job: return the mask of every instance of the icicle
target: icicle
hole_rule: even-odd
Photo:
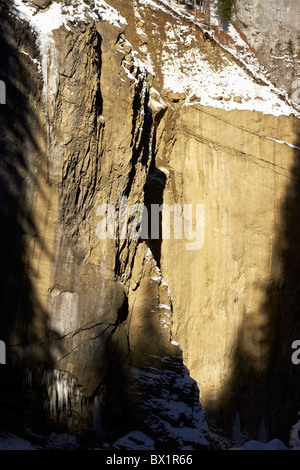
[[[259,428],[259,442],[263,443],[267,443],[268,441],[267,437],[267,433],[265,424],[264,419],[262,419]]]
[[[50,412],[52,419],[56,419],[62,413],[67,417],[68,426],[72,424],[70,418],[72,417],[70,407],[71,398],[76,398],[79,403],[81,402],[81,395],[75,380],[67,375],[63,372],[58,370],[52,371],[43,371],[43,378],[44,384],[47,390],[46,405]]]
[[[47,149],[49,152],[50,144],[50,130],[49,115],[50,107],[54,108],[56,100],[58,89],[59,78],[58,73],[58,69],[57,52],[55,43],[52,38],[48,37],[42,43],[41,49],[42,61],[43,89],[44,107],[44,111],[46,123],[47,143]]]
[[[233,440],[235,445],[239,445],[243,443],[243,438],[240,427],[240,416],[238,410],[237,412],[233,423],[232,432]]]
[[[32,386],[32,377],[33,373],[31,369],[27,368],[26,367],[25,374],[25,386],[30,389]]]
[[[298,421],[292,428],[291,430],[289,444],[291,449],[295,448],[297,449],[299,448],[300,450],[300,413],[299,411],[298,416],[299,420]]]
[[[101,401],[101,397],[98,395],[97,394],[94,398],[93,409],[93,429],[98,431],[102,428]]]
[[[71,431],[72,429],[72,415],[69,415],[67,418],[67,422],[68,430]]]

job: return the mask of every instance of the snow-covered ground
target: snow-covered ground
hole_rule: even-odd
[[[75,450],[79,448],[76,437],[66,434],[57,434],[53,433],[49,436],[44,438],[44,444],[32,444],[29,440],[22,438],[10,433],[3,433],[0,437],[0,451],[25,450]],[[114,450],[130,450],[134,451],[147,450],[155,450],[155,443],[150,437],[139,431],[133,431],[128,434],[118,439],[113,445],[111,449]],[[250,440],[240,447],[233,447],[227,450],[280,450],[299,450],[300,447],[289,448],[281,441],[277,439],[274,439],[267,443],[263,443],[254,440]],[[107,450],[111,448],[108,444],[101,447],[94,447],[90,450]],[[182,432],[188,432],[183,427]]]
[[[198,101],[203,105],[230,110],[235,109],[256,111],[277,116],[294,114],[300,116],[299,110],[295,109],[285,93],[278,89],[268,80],[255,55],[238,31],[230,22],[222,23],[219,18],[217,5],[218,0],[211,0],[210,27],[202,14],[198,13],[196,21],[192,9],[188,11],[184,5],[178,5],[175,0],[139,0],[139,8],[145,8],[150,5],[153,10],[162,10],[175,20],[177,24],[166,23],[166,42],[163,46],[162,69],[164,80],[164,87],[174,92],[187,93],[187,98],[192,97],[193,104]],[[191,20],[196,24],[224,50],[236,60],[229,60],[224,53],[223,64],[217,69],[205,58],[197,44],[195,34],[191,31],[187,31],[188,27],[178,21],[180,17]],[[181,48],[190,44],[190,48],[183,53]]]
[[[290,105],[279,98],[277,94],[273,93],[270,87],[260,85],[247,74],[241,67],[225,58],[226,65],[216,71],[209,62],[202,57],[199,49],[195,47],[191,47],[183,56],[178,50],[173,50],[172,55],[165,49],[163,59],[162,69],[164,77],[164,84],[165,88],[177,92],[185,92],[188,96],[193,98],[192,104],[198,101],[203,105],[229,110],[233,109],[252,110],[268,114],[279,115],[283,114],[288,115],[294,112]]]
[[[26,440],[16,436],[16,435],[8,433],[6,433],[1,436],[0,437],[0,451],[5,450],[36,450],[37,448],[30,443],[30,442]]]

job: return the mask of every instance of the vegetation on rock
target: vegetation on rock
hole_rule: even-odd
[[[219,0],[218,5],[219,3],[219,11],[224,20],[229,21],[231,16],[232,6],[233,0]]]

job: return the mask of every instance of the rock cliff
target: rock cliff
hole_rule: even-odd
[[[1,369],[4,384],[1,400],[3,425],[13,428],[32,428],[36,433],[70,432],[84,439],[89,432],[97,445],[116,448],[205,449],[214,443],[209,430],[222,429],[235,444],[249,438],[280,438],[286,442],[299,408],[299,384],[297,369],[290,361],[292,340],[299,338],[298,260],[299,122],[297,109],[267,83],[262,83],[245,65],[209,36],[186,8],[164,2],[131,1],[51,2],[17,0],[1,6],[1,79],[6,82],[7,104],[1,108],[1,284],[1,339],[7,344],[7,366]],[[201,241],[197,249],[187,249],[187,239],[174,239],[174,226],[168,239],[122,235],[122,227],[137,229],[141,224],[138,211],[124,213],[123,205],[150,208],[155,204],[201,206]],[[117,219],[115,236],[106,238],[101,235],[103,216],[111,210]],[[167,215],[164,211],[159,225],[163,226]]]

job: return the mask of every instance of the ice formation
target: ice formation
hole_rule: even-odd
[[[63,413],[67,419],[69,428],[72,426],[71,400],[75,400],[81,404],[82,399],[77,382],[73,377],[71,377],[64,372],[59,370],[43,371],[43,382],[47,391],[47,396],[45,402],[45,408],[50,412],[52,419],[57,419]]]

